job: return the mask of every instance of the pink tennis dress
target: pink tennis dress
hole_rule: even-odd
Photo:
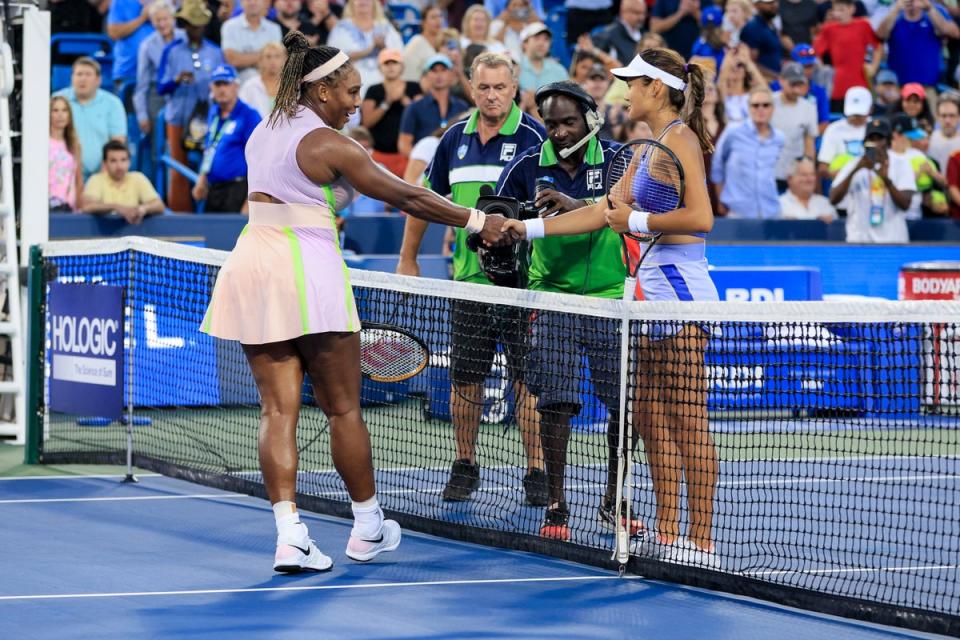
[[[249,202],[249,221],[218,275],[201,330],[216,337],[248,344],[262,344],[293,339],[306,334],[359,331],[360,324],[346,266],[342,258],[335,222],[335,211],[345,206],[353,190],[341,180],[331,185],[316,185],[300,169],[296,159],[297,146],[306,134],[327,126],[311,109],[301,107],[293,119],[282,118],[273,128],[264,120],[257,126],[245,148],[248,171],[248,193],[266,193],[285,204]]]

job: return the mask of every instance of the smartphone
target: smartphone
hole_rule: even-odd
[[[878,159],[878,152],[876,147],[871,146],[867,146],[864,151],[864,155],[867,161],[872,164],[876,163]]]

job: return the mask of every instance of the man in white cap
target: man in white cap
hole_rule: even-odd
[[[552,34],[548,27],[541,22],[535,22],[526,26],[521,33],[521,39],[524,56],[520,63],[520,73],[519,82],[521,91],[525,93],[532,92],[547,84],[568,79],[568,71],[555,59],[548,57],[552,41]],[[530,101],[532,106],[532,95]]]
[[[847,162],[862,155],[867,121],[873,107],[873,98],[868,88],[859,86],[848,89],[845,95],[843,111],[845,118],[832,123],[825,129],[817,158],[820,176],[832,179]]]

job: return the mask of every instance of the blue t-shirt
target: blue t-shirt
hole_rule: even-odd
[[[210,184],[216,184],[247,176],[247,166],[244,152],[246,143],[254,130],[261,120],[259,113],[242,101],[238,100],[226,119],[220,118],[220,106],[214,102],[211,106],[208,117],[208,130],[205,141],[205,154],[203,170],[210,163],[207,178]],[[208,161],[207,154],[212,156]]]
[[[720,49],[714,47],[707,43],[705,39],[701,36],[695,43],[692,49],[690,57],[696,56],[705,57],[711,57],[715,59],[716,63],[716,69],[720,69],[724,58],[725,52],[722,48]]]
[[[448,107],[445,116],[441,116],[439,103],[433,95],[429,93],[411,103],[402,112],[399,132],[413,135],[413,144],[431,134],[434,130],[447,125],[448,120],[463,113],[469,109],[469,105],[461,99],[453,95],[449,95]]]
[[[688,14],[683,17],[671,30],[662,33],[666,41],[668,48],[675,49],[684,59],[689,58],[693,46],[700,34],[700,27],[698,20]],[[656,0],[651,16],[659,18],[668,18],[679,10],[680,0]],[[710,0],[704,0],[701,4],[701,9],[714,5]]]
[[[143,40],[155,31],[149,20],[143,23],[130,35],[115,42],[113,50],[113,78],[135,80],[137,73],[137,61],[138,51]],[[107,18],[107,25],[130,22],[141,15],[144,5],[138,0],[112,0]]]
[[[758,51],[757,63],[761,66],[778,73],[781,67],[782,51],[780,39],[777,34],[761,16],[754,16],[742,29],[740,38],[743,43]]]
[[[914,22],[907,21],[901,12],[894,25],[889,38],[888,67],[896,73],[901,85],[912,82],[927,86],[937,85],[942,69],[942,42],[940,37],[936,35],[933,24],[925,11],[920,20]],[[933,5],[947,21],[952,21],[950,14],[941,5]]]

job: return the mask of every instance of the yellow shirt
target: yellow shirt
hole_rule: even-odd
[[[112,180],[106,172],[97,173],[90,177],[85,186],[84,195],[102,203],[129,206],[138,206],[159,198],[158,194],[144,174],[132,170],[124,178],[122,182],[118,183]]]

